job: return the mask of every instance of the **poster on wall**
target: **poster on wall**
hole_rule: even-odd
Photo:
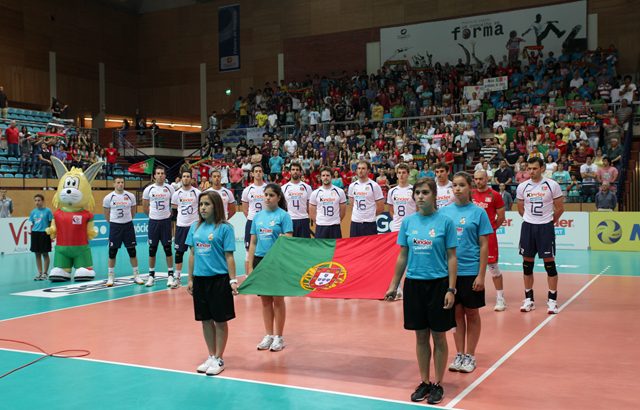
[[[545,57],[552,51],[557,58],[564,48],[569,51],[585,50],[587,46],[587,1],[579,1],[569,3],[504,12],[380,29],[381,62],[406,60],[414,67],[428,67],[437,62],[455,64],[461,61],[465,64],[476,64],[483,65],[495,62],[524,59],[523,53],[541,51]]]
[[[228,5],[230,6],[219,7],[218,13],[219,69],[220,72],[234,71],[240,69],[240,5]]]

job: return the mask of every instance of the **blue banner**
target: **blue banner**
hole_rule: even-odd
[[[105,219],[103,214],[96,214],[94,217],[94,226],[97,230],[98,234],[94,239],[89,242],[90,246],[108,246],[109,230],[109,224]],[[139,213],[134,216],[133,222],[136,236],[138,243],[147,241],[148,223],[148,216],[143,213]]]
[[[231,5],[218,8],[218,28],[219,50],[219,71],[222,72],[240,70],[240,5]]]

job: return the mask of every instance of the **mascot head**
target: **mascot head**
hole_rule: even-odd
[[[58,188],[52,202],[54,209],[58,209],[62,208],[73,211],[84,209],[93,212],[95,205],[94,199],[91,190],[91,183],[95,178],[103,166],[104,162],[97,162],[88,167],[84,172],[79,168],[74,167],[70,170],[67,169],[63,162],[57,158],[52,156],[51,160],[59,180]]]

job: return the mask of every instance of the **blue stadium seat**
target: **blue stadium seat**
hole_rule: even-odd
[[[14,178],[14,175],[10,173],[5,173],[4,176],[6,178]]]
[[[8,163],[11,164],[19,164],[20,162],[20,160],[14,157],[8,157],[7,160]]]
[[[16,173],[15,176],[15,178],[24,178],[24,175],[20,173]]]

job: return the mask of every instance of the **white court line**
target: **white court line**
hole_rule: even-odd
[[[66,358],[68,359],[85,361],[99,363],[116,365],[160,371],[174,373],[184,374],[192,376],[210,378],[213,380],[218,379],[222,379],[240,382],[270,386],[284,388],[328,394],[380,401],[384,402],[395,403],[413,406],[419,406],[422,408],[431,408],[444,410],[452,407],[445,407],[434,405],[426,405],[423,403],[416,403],[408,401],[403,401],[363,395],[320,389],[291,385],[281,384],[248,379],[222,376],[218,375],[214,376],[208,376],[194,372],[192,372],[136,364],[94,359],[83,357],[81,358]],[[39,355],[43,353],[22,350],[18,349],[0,348],[0,351],[6,351],[30,354]]]
[[[460,393],[444,407],[448,409],[451,409],[462,400],[481,383],[497,370],[500,366],[514,354],[547,324],[558,315],[548,315],[548,317],[543,321],[511,349],[505,354],[488,369],[483,374]],[[596,275],[559,308],[559,314],[579,296],[592,284],[608,270],[612,266],[606,266],[601,272]]]
[[[166,291],[168,291],[171,289],[160,289],[153,291],[127,296],[100,301],[83,304],[56,309],[40,312],[19,316],[4,319],[0,319],[0,323],[8,321],[30,317],[35,316],[72,309],[89,306],[110,302],[136,297],[148,295]]]

